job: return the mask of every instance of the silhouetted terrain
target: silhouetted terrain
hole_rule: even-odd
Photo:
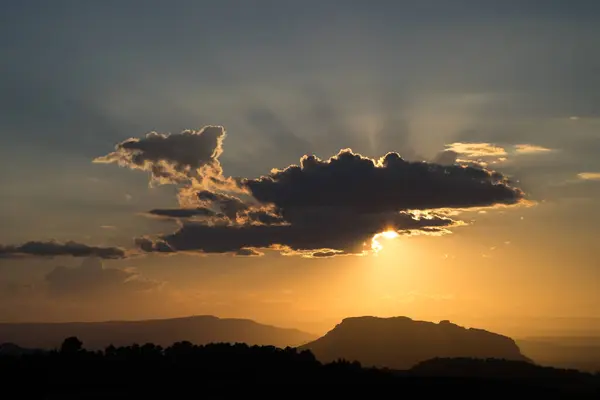
[[[524,354],[533,359],[536,363],[563,368],[573,368],[581,370],[593,372],[600,371],[600,337],[584,337],[580,336],[560,337],[533,337],[521,339],[517,339],[517,343]]]
[[[435,323],[415,320],[405,317],[383,318],[371,317],[346,318],[331,331],[321,338],[300,347],[301,350],[311,350],[320,361],[329,362],[339,359],[355,360],[367,366],[384,367],[395,369],[408,369],[420,362],[438,357],[454,357],[495,358],[522,361],[531,361],[522,354],[513,340],[507,337],[478,329],[467,329],[446,321]]]
[[[102,349],[109,345],[121,346],[149,342],[164,346],[180,341],[189,341],[195,344],[204,344],[216,342],[246,343],[252,345],[271,345],[281,347],[301,345],[316,338],[312,335],[295,329],[286,329],[260,324],[250,320],[238,319],[222,319],[212,316],[195,316],[183,318],[135,321],[121,321],[78,323],[42,323],[0,324],[0,343],[12,343],[25,348],[36,348],[51,349],[59,347],[65,337],[76,336],[86,343],[87,349]]]
[[[44,351],[37,349],[29,349],[21,347],[13,343],[2,343],[0,346],[0,356],[5,355],[13,356],[17,356],[39,352]]]
[[[410,370],[409,375],[423,377],[480,379],[491,380],[495,382],[503,382],[509,385],[516,383],[526,383],[531,386],[541,385],[547,391],[547,395],[551,395],[552,391],[547,389],[552,388],[557,390],[554,395],[559,394],[563,395],[570,394],[569,399],[576,395],[589,395],[593,393],[600,395],[600,376],[581,372],[573,369],[559,369],[551,367],[542,367],[528,362],[494,359],[458,358],[436,358],[419,363]],[[536,398],[540,398],[541,391]],[[547,398],[545,394],[542,398]]]
[[[189,397],[189,393],[195,393],[197,398],[228,397],[240,391],[243,396],[258,394],[263,398],[268,394],[286,397],[292,387],[294,395],[302,394],[308,398],[320,398],[316,387],[331,386],[337,395],[354,395],[356,385],[369,385],[370,397],[391,391],[399,397],[459,396],[463,398],[504,398],[511,396],[551,399],[600,398],[600,376],[573,370],[537,366],[522,354],[513,339],[478,329],[466,329],[446,321],[435,323],[412,320],[406,317],[386,318],[363,317],[345,319],[324,337],[299,347],[286,347],[311,336],[302,332],[266,326],[248,320],[220,319],[213,317],[191,317],[178,319],[130,322],[51,324],[0,324],[0,339],[13,342],[0,345],[0,374],[5,382],[17,385],[21,397],[33,396],[53,399],[90,398],[141,398],[162,393],[170,398]],[[63,341],[58,335],[69,330],[95,340],[85,345],[74,335]],[[282,345],[247,345],[241,341],[256,344],[286,342]],[[169,337],[183,338],[168,343]]]
[[[339,361],[326,364],[320,363],[310,351],[300,351],[294,348],[283,349],[270,346],[249,346],[245,344],[213,344],[197,346],[187,342],[178,342],[166,348],[150,344],[117,347],[111,346],[102,351],[85,351],[79,339],[72,337],[66,339],[59,350],[18,355],[0,355],[0,374],[7,385],[17,387],[19,397],[26,398],[102,398],[128,397],[133,398],[151,397],[161,394],[171,398],[218,398],[234,394],[245,397],[257,394],[262,397],[273,394],[281,398],[303,394],[309,398],[331,398],[331,393],[319,391],[317,387],[330,386],[335,390],[334,396],[356,394],[356,385],[370,385],[368,399],[383,391],[402,398],[413,398],[417,396],[448,396],[458,395],[462,398],[504,398],[508,396],[531,396],[536,399],[565,398],[593,398],[600,393],[600,377],[578,372],[539,367],[525,362],[498,360],[452,359],[435,359],[419,364],[411,370],[397,371],[365,368],[356,362]]]

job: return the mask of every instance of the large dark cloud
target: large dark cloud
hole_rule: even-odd
[[[124,249],[116,247],[105,247],[91,246],[72,241],[68,241],[64,243],[53,241],[41,242],[43,241],[30,241],[20,245],[0,245],[0,257],[13,257],[32,256],[47,257],[62,256],[85,257],[95,256],[100,258],[109,259],[117,259],[126,257],[126,253]]]
[[[258,179],[248,179],[244,183],[259,202],[271,203],[282,209],[285,217],[288,211],[310,207],[346,207],[359,214],[397,211],[415,209],[420,210],[442,208],[459,208],[489,206],[497,204],[513,204],[522,199],[523,194],[520,190],[509,185],[502,174],[480,168],[457,165],[444,165],[422,162],[410,162],[403,159],[396,153],[389,153],[377,161],[354,153],[350,150],[344,150],[328,160],[321,160],[313,155],[303,157],[299,166],[294,165],[282,170],[278,170]]]
[[[299,165],[293,165],[257,179],[243,179],[239,182],[251,194],[251,201],[244,201],[233,195],[210,192],[205,190],[197,192],[198,202],[207,209],[214,208],[228,219],[226,223],[185,222],[175,233],[157,238],[138,238],[137,245],[145,252],[172,253],[182,251],[187,252],[253,254],[254,249],[269,248],[316,257],[327,257],[349,254],[362,254],[378,247],[372,238],[384,231],[395,231],[399,233],[439,234],[448,232],[447,228],[461,223],[436,213],[436,209],[460,209],[518,203],[524,196],[522,191],[512,186],[502,174],[476,166],[454,165],[406,161],[396,153],[389,153],[377,161],[354,153],[350,150],[343,150],[328,160],[322,160],[314,156],[304,156]]]
[[[183,221],[176,232],[155,238],[145,237],[136,238],[135,243],[144,252],[174,253],[179,252],[228,253],[239,255],[259,255],[258,249],[277,249],[284,252],[321,257],[348,254],[362,254],[378,247],[374,240],[379,233],[390,230],[402,234],[440,234],[461,223],[446,217],[441,210],[516,204],[524,198],[523,192],[512,185],[504,175],[477,165],[461,165],[456,163],[456,152],[443,163],[407,161],[397,153],[389,153],[379,159],[368,158],[346,148],[326,161],[310,154],[302,157],[299,165],[292,165],[256,179],[225,177],[220,169],[215,176],[213,169],[203,169],[204,165],[218,164],[217,156],[222,153],[223,128],[208,127],[197,132],[186,131],[179,135],[164,135],[152,134],[144,139],[131,139],[118,145],[117,151],[105,157],[104,162],[117,162],[135,169],[151,170],[155,178],[181,176],[189,179],[188,185],[180,189],[179,198],[182,208],[150,210],[149,214]],[[207,178],[216,184],[209,186],[202,184]],[[228,186],[222,182],[235,182],[234,187]],[[180,179],[170,179],[174,183],[182,183]]]
[[[342,254],[363,254],[372,249],[372,239],[377,233],[390,230],[410,233],[415,231],[425,233],[436,233],[456,224],[452,219],[441,216],[418,217],[410,213],[389,213],[357,215],[348,210],[335,212],[331,210],[312,210],[313,218],[306,218],[287,225],[208,225],[200,223],[186,223],[175,233],[163,236],[155,240],[148,238],[138,238],[138,245],[143,251],[169,253],[181,251],[187,252],[198,251],[206,253],[240,253],[241,249],[276,248],[308,255],[320,256]]]

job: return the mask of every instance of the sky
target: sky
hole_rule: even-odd
[[[522,336],[542,330],[600,330],[599,264],[600,136],[600,5],[596,0],[496,1],[441,0],[215,1],[106,0],[101,2],[5,0],[0,15],[0,141],[0,199],[0,321],[80,321],[158,318],[200,314],[247,318],[322,334],[345,317],[361,315],[396,316],[450,321]]]

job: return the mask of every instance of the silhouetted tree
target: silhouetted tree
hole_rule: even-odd
[[[77,337],[73,336],[74,337],[69,337],[64,340],[61,346],[60,351],[61,353],[66,354],[75,354],[81,352],[83,348],[83,342],[78,339]]]

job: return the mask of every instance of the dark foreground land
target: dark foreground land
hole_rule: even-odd
[[[228,398],[238,396],[329,398],[343,396],[374,398],[380,393],[399,398],[407,398],[457,395],[463,398],[505,398],[509,396],[528,397],[532,399],[565,398],[600,398],[600,376],[576,371],[541,367],[521,361],[463,359],[434,359],[421,363],[406,372],[361,367],[357,362],[338,361],[326,364],[318,362],[310,351],[299,351],[293,348],[282,349],[270,346],[250,346],[243,344],[213,344],[197,346],[187,342],[178,342],[166,348],[149,344],[115,348],[111,346],[102,351],[85,351],[77,338],[68,338],[59,350],[46,352],[32,352],[0,355],[0,376],[4,393],[21,398],[45,398],[60,399],[83,398],[135,398],[165,396],[169,398]]]

